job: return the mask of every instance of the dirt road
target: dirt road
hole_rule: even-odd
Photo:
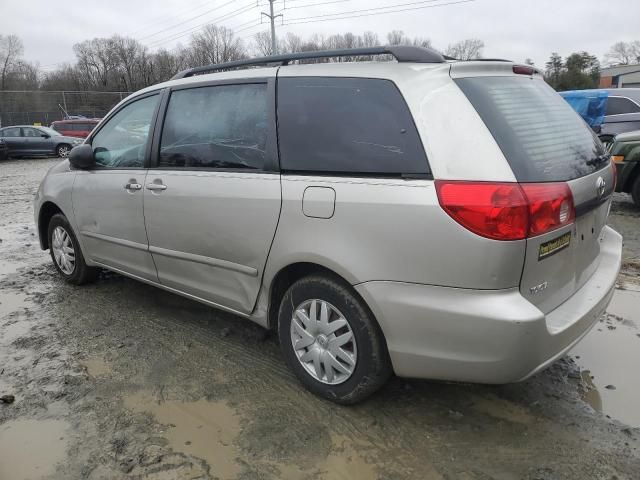
[[[40,251],[32,218],[32,197],[41,178],[57,160],[0,161],[0,395],[14,395],[0,402],[0,480],[31,478],[70,479],[314,479],[636,479],[640,478],[640,427],[638,391],[638,364],[630,360],[640,349],[640,318],[637,300],[640,257],[640,215],[622,195],[616,199],[610,222],[625,234],[625,268],[614,304],[615,313],[603,318],[576,362],[568,358],[524,383],[502,386],[461,385],[394,379],[370,401],[354,407],[341,407],[318,399],[302,389],[284,366],[275,338],[248,322],[114,274],[104,274],[97,283],[81,288],[67,286],[57,277],[46,252]],[[599,345],[609,342],[611,346],[599,352]],[[622,354],[622,368],[613,361]],[[614,365],[602,365],[605,355]]]

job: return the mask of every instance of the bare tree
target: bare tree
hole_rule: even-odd
[[[12,69],[16,67],[24,50],[22,42],[16,35],[12,35],[4,36],[0,35],[0,90],[6,90],[7,78]]]
[[[188,51],[189,57],[189,62],[192,66],[221,63],[241,59],[246,57],[246,53],[242,41],[234,35],[233,31],[223,26],[219,26],[211,24],[203,28],[201,32],[193,34]]]
[[[371,47],[378,46],[380,45],[380,41],[378,36],[375,32],[369,31],[364,32],[364,33],[362,37],[362,46],[365,47]]]
[[[168,80],[180,71],[186,69],[187,67],[183,59],[186,56],[183,50],[179,49],[175,54],[164,49],[163,49],[150,56],[149,63],[150,84],[156,83]]]
[[[82,82],[79,69],[74,66],[67,64],[65,64],[57,69],[44,75],[41,84],[41,90],[80,90],[87,87]]]
[[[387,43],[390,45],[408,45],[412,43],[410,38],[406,36],[402,30],[393,30],[387,34]]]
[[[253,54],[260,56],[266,56],[271,55],[271,51],[272,47],[271,42],[271,36],[269,31],[262,31],[255,34],[250,44],[250,48]],[[279,48],[278,51],[280,52],[284,51]]]
[[[288,31],[282,45],[279,47],[279,51],[291,53],[296,53],[304,51],[304,43],[303,39],[299,36]]]
[[[80,71],[86,89],[106,89],[109,84],[110,77],[117,65],[116,57],[114,53],[113,44],[110,39],[102,38],[96,38],[76,44],[73,48],[77,59],[77,67]]]
[[[610,50],[605,55],[605,63],[612,65],[626,65],[636,63],[640,63],[640,41],[634,41],[632,42],[618,42],[611,46]]]
[[[146,83],[143,78],[148,74],[146,48],[141,43],[134,39],[121,37],[116,35],[110,39],[112,49],[115,63],[120,71],[119,73],[124,85],[124,91],[134,91]]]
[[[445,51],[445,54],[459,60],[469,60],[482,57],[482,52],[485,46],[483,41],[479,39],[466,39],[454,44],[449,45]]]

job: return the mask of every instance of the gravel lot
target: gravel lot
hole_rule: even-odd
[[[57,277],[47,252],[40,251],[32,216],[32,198],[42,177],[58,160],[52,159],[0,161],[0,395],[14,395],[0,402],[0,478],[103,479],[281,479],[551,479],[638,479],[640,475],[640,403],[638,373],[640,343],[640,214],[623,194],[616,197],[610,223],[625,236],[625,263],[612,309],[572,355],[524,383],[501,386],[464,385],[394,379],[367,403],[343,408],[321,400],[304,391],[284,366],[275,338],[247,321],[117,275],[105,273],[97,283],[84,287],[67,286]]]

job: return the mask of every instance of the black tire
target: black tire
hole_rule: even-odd
[[[55,214],[50,220],[47,231],[50,255],[53,263],[56,269],[66,282],[76,285],[80,285],[94,281],[97,277],[99,271],[97,268],[88,266],[85,261],[82,251],[75,235],[66,217],[62,214]],[[71,272],[67,273],[61,268],[55,258],[53,244],[53,235],[57,227],[61,227],[68,235],[75,253],[75,263]]]
[[[385,384],[392,372],[385,341],[380,328],[366,304],[357,296],[350,286],[337,278],[321,275],[314,275],[297,280],[286,292],[281,302],[278,317],[278,331],[281,349],[287,363],[304,386],[313,393],[337,403],[346,405],[358,403],[368,397]],[[337,308],[348,322],[356,342],[357,348],[355,367],[349,377],[341,383],[331,385],[318,380],[304,368],[295,351],[291,336],[291,327],[294,310],[305,302],[314,299],[322,300]]]
[[[608,134],[604,134],[599,136],[599,140],[604,144],[608,151],[610,146],[614,141],[615,139],[615,135]]]
[[[640,174],[638,175],[637,175],[631,188],[631,193],[632,199],[636,207],[640,208]]]
[[[71,145],[65,144],[61,144],[56,147],[56,148],[55,152],[58,157],[63,158],[67,158],[69,153],[71,149]]]

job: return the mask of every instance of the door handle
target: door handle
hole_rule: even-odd
[[[167,188],[167,186],[163,184],[155,183],[149,183],[151,184],[147,184],[146,188],[149,190],[153,191],[157,191],[166,190]]]
[[[127,183],[124,188],[127,190],[133,191],[136,190],[140,190],[142,189],[142,185],[138,183]]]

